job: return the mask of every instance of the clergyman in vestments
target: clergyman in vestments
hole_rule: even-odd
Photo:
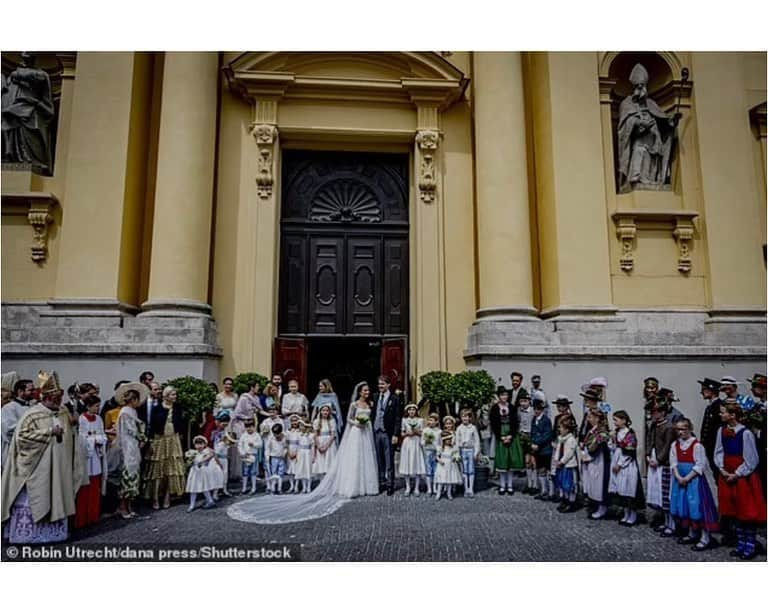
[[[619,192],[624,193],[637,189],[652,190],[669,189],[669,175],[675,131],[680,118],[679,113],[669,116],[661,110],[657,103],[647,96],[648,72],[641,64],[636,64],[630,75],[630,81],[634,87],[633,93],[622,101],[619,111],[618,133],[619,179]]]
[[[76,433],[70,422],[68,410],[61,405],[63,393],[56,373],[42,373],[38,375],[41,401],[28,409],[20,419],[10,444],[7,462],[2,471],[2,519],[5,535],[10,543],[50,543],[64,541],[68,536],[68,517],[75,514],[75,495],[83,481],[83,460],[76,442]]]

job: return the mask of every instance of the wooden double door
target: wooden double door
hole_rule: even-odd
[[[328,341],[337,338],[339,350],[354,347],[343,340],[366,340],[370,347],[397,347],[403,350],[386,350],[390,356],[403,354],[401,363],[391,367],[404,381],[409,319],[408,300],[409,276],[408,243],[408,159],[407,155],[286,150],[283,154],[283,196],[281,214],[281,249],[279,285],[278,338],[275,348],[275,368],[300,364],[296,354],[304,354],[302,372],[315,371],[305,363],[313,355],[309,347],[313,338]],[[397,340],[395,346],[387,345],[387,340]]]

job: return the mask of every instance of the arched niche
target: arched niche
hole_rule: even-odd
[[[642,64],[649,74],[648,97],[653,99],[666,113],[683,112],[690,107],[691,79],[683,80],[683,65],[678,55],[673,52],[637,52],[623,51],[605,53],[599,58],[599,72],[601,103],[610,107],[610,127],[612,139],[612,163],[614,191],[618,194],[618,178],[617,173],[618,161],[617,130],[620,103],[628,96],[632,94],[633,87],[629,79],[632,70],[637,63]],[[675,175],[679,166],[679,149],[672,162],[670,189],[675,185]]]

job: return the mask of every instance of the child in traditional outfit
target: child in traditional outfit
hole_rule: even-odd
[[[260,452],[263,447],[263,441],[258,431],[257,433],[255,420],[249,419],[244,422],[245,430],[238,440],[238,451],[242,468],[242,483],[241,494],[245,495],[248,491],[248,483],[250,478],[251,484],[250,494],[256,494],[258,471],[258,460],[260,457]]]
[[[658,532],[664,537],[674,536],[676,528],[675,521],[670,512],[671,472],[669,464],[670,449],[676,438],[676,433],[673,425],[669,423],[667,416],[667,405],[659,403],[656,399],[651,399],[650,406],[652,421],[648,439],[651,448],[647,452],[647,462],[648,466],[647,483],[648,492],[647,497],[648,506],[664,513],[664,522],[653,529]]]
[[[287,444],[282,424],[278,422],[272,426],[272,436],[268,438],[266,449],[266,456],[269,462],[269,480],[268,492],[275,494],[282,494],[282,480],[286,472],[287,458]]]
[[[465,495],[470,498],[474,497],[475,464],[480,454],[480,438],[479,433],[476,427],[472,422],[473,415],[471,409],[464,409],[461,413],[461,423],[456,430],[456,442],[461,458],[462,475]]]
[[[565,417],[573,417],[570,407],[572,403],[566,395],[559,394],[555,400],[554,404],[556,411],[552,421],[553,439],[552,437],[553,448],[548,479],[549,492],[551,501],[559,504],[563,504],[563,497],[558,488],[556,480],[557,466],[555,451],[558,436],[560,435],[559,424]]]
[[[425,469],[427,485],[428,489],[427,494],[436,494],[436,488],[434,479],[437,465],[437,456],[438,450],[441,444],[441,430],[438,425],[440,419],[438,413],[430,413],[427,419],[427,425],[422,432],[422,447],[424,454]]]
[[[721,418],[724,425],[719,429],[715,449],[715,463],[720,471],[718,482],[718,494],[720,515],[731,521],[735,527],[737,536],[737,548],[730,552],[730,556],[737,556],[743,560],[750,560],[756,557],[756,531],[759,526],[766,526],[766,502],[763,495],[761,482],[756,472],[759,462],[759,457],[754,434],[741,423],[743,411],[738,400],[734,398],[726,398],[721,409]]]
[[[405,478],[405,496],[411,496],[411,478],[415,478],[414,493],[418,497],[420,489],[420,479],[426,472],[421,441],[422,432],[424,427],[424,420],[418,417],[418,406],[414,404],[408,404],[405,408],[405,416],[401,423],[401,444],[399,468],[399,473]]]
[[[551,467],[552,447],[551,443],[553,436],[551,421],[546,414],[546,401],[541,394],[537,394],[533,401],[534,418],[531,425],[531,451],[539,485],[539,492],[534,498],[545,501],[549,500],[547,477]]]
[[[518,415],[514,408],[509,403],[509,391],[502,386],[497,389],[498,402],[492,406],[489,420],[496,441],[495,468],[499,476],[499,484],[498,495],[514,494],[511,470],[515,468],[517,463],[521,463],[522,455],[518,433]],[[519,394],[523,394],[522,389]]]
[[[336,456],[337,448],[338,427],[335,419],[332,413],[332,408],[330,404],[323,404],[320,408],[319,414],[315,419],[313,424],[315,441],[315,454],[312,466],[312,473],[315,475],[323,475],[328,472]]]
[[[436,492],[435,497],[438,501],[444,491],[447,495],[447,499],[453,499],[453,491],[454,485],[461,484],[462,480],[461,473],[459,468],[460,460],[460,454],[455,442],[455,433],[445,430],[441,437],[441,448],[437,460],[437,465],[435,474]],[[455,421],[453,417],[449,415],[444,417],[443,424],[450,420],[451,424]]]
[[[566,416],[558,420],[558,437],[553,453],[553,463],[556,467],[555,482],[561,502],[557,509],[560,513],[570,513],[576,510],[576,501],[577,487],[576,474],[578,465],[577,454],[578,442],[576,436],[577,426],[575,418],[571,416]]]
[[[670,511],[679,527],[688,527],[688,535],[677,539],[679,544],[691,544],[694,551],[706,550],[711,544],[710,532],[719,530],[717,509],[704,472],[707,466],[706,451],[704,447],[692,434],[692,425],[690,420],[683,418],[675,423],[678,439],[670,448],[670,466],[673,478],[671,489]]]
[[[312,426],[310,422],[301,421],[299,425],[300,433],[297,444],[296,456],[293,469],[293,476],[297,483],[297,493],[303,493],[308,494],[311,489],[312,464],[314,453],[314,436],[312,432]]]
[[[606,516],[608,509],[608,489],[610,473],[610,453],[608,445],[610,440],[607,423],[606,413],[599,409],[591,409],[587,417],[590,427],[580,447],[580,452],[582,461],[584,490],[586,495],[591,502],[592,512],[588,517],[594,520],[599,520]]]
[[[286,472],[289,482],[289,493],[295,493],[297,489],[295,474],[295,464],[298,452],[299,440],[301,433],[300,425],[301,421],[299,414],[291,414],[289,419],[290,427],[285,436],[287,448],[287,461]]]
[[[608,492],[617,496],[623,510],[623,515],[618,524],[629,527],[637,525],[637,508],[642,507],[642,489],[637,461],[637,436],[631,426],[631,419],[625,411],[619,410],[613,414],[615,430],[613,437],[614,448],[611,457],[611,472]]]
[[[524,455],[524,465],[526,477],[526,487],[521,491],[525,494],[534,495],[539,495],[539,490],[537,486],[537,480],[535,458],[531,445],[531,432],[534,416],[534,412],[529,395],[525,390],[521,390],[517,399],[517,410],[519,421],[519,439]]]
[[[213,450],[208,447],[206,437],[199,435],[193,439],[194,450],[190,450],[187,454],[191,461],[185,489],[190,495],[190,504],[187,511],[191,512],[195,510],[197,495],[202,493],[206,501],[202,509],[210,509],[216,505],[213,496],[213,492],[221,482],[221,470]]]
[[[87,451],[87,474],[90,482],[78,489],[76,501],[75,528],[82,528],[98,522],[101,512],[102,484],[107,485],[103,478],[106,471],[106,465],[105,450],[107,442],[107,437],[104,430],[104,425],[99,413],[101,403],[99,397],[88,397],[86,401],[85,412],[79,416],[79,436],[84,443]]]
[[[237,446],[237,437],[234,432],[224,431],[221,436],[217,437],[214,444],[214,452],[222,470],[222,481],[219,488],[214,491],[214,500],[220,499],[220,493],[228,497],[232,496],[228,489],[228,482],[229,470],[228,472],[230,448]]]

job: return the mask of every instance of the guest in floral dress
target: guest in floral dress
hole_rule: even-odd
[[[117,431],[116,438],[110,451],[110,457],[116,459],[115,465],[119,477],[118,494],[119,500],[118,513],[125,519],[134,518],[139,515],[132,510],[132,500],[139,496],[140,485],[141,451],[147,440],[144,430],[144,423],[138,418],[137,409],[146,399],[149,393],[148,389],[142,383],[128,383],[120,385],[115,393],[115,398],[122,406],[117,421]]]

